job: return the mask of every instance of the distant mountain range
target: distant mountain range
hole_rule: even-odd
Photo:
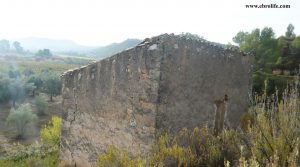
[[[15,39],[15,40],[20,42],[22,47],[26,50],[35,51],[46,48],[49,49],[54,52],[85,52],[97,48],[95,47],[83,46],[76,43],[70,40],[51,39],[47,38],[42,38],[31,37],[27,38]]]
[[[135,46],[141,42],[142,42],[141,40],[137,39],[128,39],[120,43],[113,43],[109,45],[101,47],[98,48],[93,50],[90,52],[93,56],[94,57],[98,59],[104,58],[119,52],[128,48],[134,47]]]
[[[29,37],[31,38],[25,38],[10,40],[11,44],[14,41],[18,41],[22,44],[21,45],[25,50],[29,50],[33,52],[46,48],[51,50],[52,52],[70,54],[77,54],[84,55],[98,59],[101,59],[110,56],[123,50],[134,46],[140,43],[142,41],[138,39],[128,39],[122,42],[118,43],[113,43],[106,46],[102,46],[96,47],[79,45],[74,42],[70,40],[62,40],[43,38],[35,38]]]

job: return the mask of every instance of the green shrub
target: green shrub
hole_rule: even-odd
[[[140,157],[131,158],[130,159],[128,154],[126,151],[122,151],[117,149],[112,146],[109,146],[106,153],[100,154],[98,161],[98,167],[142,167],[146,166],[146,161],[140,158]]]
[[[47,108],[47,104],[46,102],[42,97],[38,96],[35,98],[35,103],[38,114],[39,115],[45,115],[46,113]]]
[[[230,130],[225,130],[218,136],[216,136],[206,127],[199,128],[197,127],[192,131],[185,129],[181,130],[179,134],[175,138],[168,135],[161,136],[156,143],[150,159],[151,163],[151,166],[217,166],[223,164],[224,160],[229,160],[227,161],[232,162],[240,157],[239,145],[241,142],[236,131]]]
[[[59,150],[60,142],[59,144],[60,134],[61,118],[54,116],[51,121],[46,127],[41,130],[41,137],[42,143],[37,143],[26,146],[19,144],[13,144],[11,148],[7,151],[5,155],[0,155],[0,166],[7,167],[57,167],[59,160]]]
[[[57,149],[57,151],[45,154],[44,156],[38,155],[33,155],[29,157],[20,159],[0,159],[0,166],[3,167],[56,167],[58,166],[59,156],[59,152]]]
[[[300,164],[298,152],[300,149],[299,144],[300,130],[299,95],[298,84],[296,84],[288,87],[283,94],[282,101],[277,102],[279,98],[275,95],[275,96],[268,97],[265,95],[261,97],[255,97],[255,105],[250,108],[249,114],[254,118],[252,123],[249,125],[249,129],[245,135],[246,136],[245,145],[249,145],[245,148],[244,152],[250,154],[250,157],[243,155],[244,161],[255,160],[261,165],[266,166],[271,164],[278,166],[297,166]]]
[[[183,167],[190,166],[238,166],[245,167],[272,166],[276,167],[285,166],[300,166],[300,160],[299,154],[300,146],[300,113],[299,84],[297,83],[288,87],[283,93],[283,97],[279,98],[277,94],[268,97],[265,92],[262,96],[255,96],[253,99],[253,104],[245,115],[241,118],[241,126],[243,130],[232,130],[224,129],[222,133],[218,136],[214,135],[208,127],[196,128],[192,131],[185,129],[175,136],[166,135],[160,136],[154,146],[150,155],[144,159],[146,166],[178,166]],[[114,151],[110,150],[102,156],[101,163],[105,164],[111,162],[112,166],[117,165],[112,162],[120,162],[126,154],[119,154],[114,147]],[[132,160],[125,156],[126,163]]]
[[[241,142],[238,136],[237,132],[230,130],[224,130],[220,136],[214,136],[212,132],[206,127],[201,128],[196,128],[192,131],[184,129],[176,136],[172,136],[167,134],[160,136],[157,140],[151,151],[149,156],[142,159],[138,157],[129,158],[127,151],[121,151],[111,146],[108,148],[107,152],[100,155],[98,163],[98,166],[118,166],[131,167],[131,164],[138,164],[141,166],[155,166],[159,167],[168,166],[188,167],[193,166],[218,166],[223,165],[224,161],[227,160],[229,164],[234,162],[234,160],[238,160],[240,156],[239,146]],[[138,162],[144,162],[139,164]]]
[[[40,132],[41,141],[46,145],[54,145],[59,146],[60,142],[61,130],[61,124],[62,120],[61,118],[57,116],[53,116],[51,120],[48,125],[45,126]]]
[[[23,138],[25,134],[26,127],[31,123],[33,123],[37,121],[37,116],[34,114],[33,114],[29,104],[23,104],[17,109],[12,108],[6,120],[8,124],[14,124],[16,128],[17,132],[17,137],[19,138]]]
[[[197,164],[197,157],[190,147],[185,147],[181,146],[177,143],[176,139],[171,137],[168,135],[164,135],[160,137],[159,138],[157,142],[157,143],[150,158],[150,162],[151,166],[193,166]]]

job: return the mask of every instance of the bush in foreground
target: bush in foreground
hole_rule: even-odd
[[[246,140],[244,146],[243,153],[240,161],[249,165],[254,162],[263,166],[300,166],[299,152],[300,148],[299,146],[300,130],[300,112],[298,83],[288,87],[283,94],[282,100],[278,103],[277,96],[265,97],[258,97],[254,98],[255,105],[249,109],[249,114],[254,118],[253,123],[249,122],[247,131],[244,135]]]
[[[126,151],[122,151],[113,147],[113,146],[108,147],[108,148],[106,153],[100,155],[99,158],[98,163],[98,167],[142,167],[146,166],[146,161],[140,158],[140,157],[131,158],[130,159],[128,154]]]
[[[48,145],[53,145],[58,146],[60,144],[61,128],[62,119],[61,118],[57,116],[53,116],[50,123],[43,128],[40,132],[40,137],[43,144]]]
[[[283,94],[282,98],[278,98],[277,94],[267,97],[266,93],[262,96],[257,96],[253,98],[253,104],[245,115],[241,121],[241,129],[235,130],[230,130],[226,129],[218,136],[213,135],[212,130],[205,127],[201,128],[196,128],[191,131],[184,128],[177,136],[164,135],[159,137],[150,155],[141,160],[139,157],[133,157],[129,160],[127,151],[113,150],[109,147],[108,151],[100,156],[98,163],[100,167],[104,165],[110,166],[131,167],[130,163],[124,163],[124,154],[126,162],[131,162],[138,158],[142,162],[146,162],[140,165],[147,166],[153,166],[157,167],[170,166],[186,167],[207,166],[239,166],[243,167],[252,166],[250,167],[267,166],[277,167],[286,166],[300,166],[300,160],[299,154],[300,148],[300,113],[299,84],[297,83],[288,87]]]
[[[15,144],[13,148],[4,155],[0,155],[0,166],[7,167],[57,167],[59,160],[59,146],[60,130],[61,118],[54,116],[47,126],[41,130],[41,137],[42,143],[38,143],[32,144],[28,146],[24,146],[20,144]]]

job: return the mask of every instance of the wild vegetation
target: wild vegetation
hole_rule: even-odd
[[[61,91],[61,83],[60,79],[58,75],[48,71],[45,71],[39,75],[34,75],[34,73],[29,74],[29,75],[22,74],[18,71],[13,69],[5,73],[0,73],[1,82],[0,89],[0,102],[5,102],[12,101],[13,106],[17,108],[16,103],[20,104],[24,101],[26,97],[31,96],[35,96],[36,91],[37,92],[43,92],[49,95],[51,101],[52,101],[52,97],[55,96],[59,95]]]
[[[64,71],[81,66],[91,61],[91,59],[84,58],[84,59],[72,57],[60,57],[51,52],[49,49],[42,49],[35,54],[26,51],[18,42],[10,46],[8,41],[2,40],[0,43],[0,119],[5,122],[0,124],[1,128],[0,135],[0,166],[11,167],[58,166],[59,145],[61,118],[58,116],[60,111],[60,97],[62,84],[59,77]],[[14,47],[19,47],[19,51]],[[49,124],[45,125],[48,120]]]
[[[44,99],[41,97],[36,97],[35,100],[35,104],[37,109],[38,115],[45,115],[47,110],[47,104],[45,100],[46,99]]]
[[[99,155],[98,166],[117,166],[124,167],[147,166],[178,166],[182,167],[203,166],[249,166],[253,167],[257,166],[273,166],[277,167],[286,166],[300,166],[299,148],[300,124],[300,113],[299,84],[297,81],[294,85],[290,85],[284,92],[282,98],[278,98],[276,95],[267,97],[266,92],[261,96],[257,96],[253,97],[253,103],[241,121],[242,129],[233,130],[231,129],[226,129],[216,137],[211,129],[204,127],[197,127],[192,130],[183,129],[177,136],[171,136],[167,134],[159,137],[149,156],[145,158],[137,156],[131,158],[126,150],[119,150],[111,145],[105,153]]]
[[[4,155],[0,157],[0,166],[11,167],[36,167],[40,166],[47,167],[57,167],[59,160],[58,161],[59,155],[59,144],[61,129],[61,118],[54,116],[51,120],[48,125],[43,128],[40,133],[41,141],[40,143],[34,143],[30,145],[25,146],[18,144],[13,145],[13,147],[8,150]]]
[[[297,73],[297,69],[299,68],[300,58],[300,36],[297,36],[294,32],[294,27],[291,23],[287,28],[286,34],[276,37],[274,32],[271,27],[266,27],[261,30],[257,28],[250,32],[239,32],[233,39],[234,42],[239,45],[241,51],[248,53],[254,56],[255,61],[254,66],[252,70],[253,88],[253,92],[261,94],[263,93],[264,83],[266,79],[268,81],[267,94],[269,95],[274,93],[276,88],[279,92],[280,95],[285,88],[288,82],[293,82],[293,75]]]
[[[225,129],[220,135],[215,136],[212,131],[206,127],[197,127],[192,130],[183,129],[178,135],[174,136],[166,134],[158,138],[156,143],[153,147],[151,153],[148,157],[132,156],[126,150],[122,150],[109,146],[107,152],[99,155],[98,166],[142,167],[147,166],[228,166],[236,165],[237,166],[299,166],[299,127],[300,129],[299,104],[299,83],[295,83],[294,85],[290,85],[285,91],[281,101],[277,96],[268,96],[266,95],[253,97],[252,106],[241,121],[242,129],[233,130]],[[8,154],[7,159],[0,160],[0,164],[4,164],[8,166],[25,166],[47,164],[46,166],[58,166],[58,154],[57,150],[59,145],[61,118],[53,117],[51,123],[44,128],[41,132],[41,145],[34,144],[26,147],[22,146],[16,146],[19,151]]]
[[[31,123],[33,123],[37,121],[37,116],[34,114],[33,114],[29,105],[30,104],[22,104],[21,106],[16,109],[12,108],[7,118],[7,123],[15,125],[17,130],[17,137],[19,138],[23,138],[25,134],[26,126]]]
[[[203,166],[290,166],[300,166],[300,160],[299,154],[300,120],[299,78],[297,70],[300,62],[300,36],[295,35],[293,25],[289,25],[285,34],[276,38],[273,28],[255,29],[251,32],[240,32],[232,39],[242,51],[254,56],[253,81],[253,94],[248,112],[243,115],[240,122],[240,127],[236,129],[225,128],[220,134],[215,135],[212,129],[205,127],[196,127],[191,130],[183,129],[176,135],[165,134],[158,137],[148,156],[132,155],[125,150],[109,146],[105,153],[99,154],[97,166],[111,167],[178,166],[182,167]],[[19,140],[26,137],[26,127],[49,113],[51,109],[46,107],[61,93],[61,82],[58,77],[63,71],[79,66],[89,61],[70,57],[57,57],[48,49],[41,49],[31,58],[18,57],[12,58],[5,56],[0,59],[0,104],[10,104],[12,108],[6,120],[8,124],[14,126],[16,131],[15,136]],[[14,167],[41,166],[58,166],[61,128],[61,118],[53,116],[47,125],[40,130],[40,141],[26,146],[21,144],[14,144],[4,151],[0,158],[0,166]],[[12,44],[13,50],[7,41],[3,39],[0,43],[0,52],[8,52],[12,50],[18,54],[26,54],[19,41]],[[23,103],[31,97],[35,101],[30,105]],[[46,94],[50,97],[48,101],[39,94]]]
[[[240,127],[237,129],[224,129],[221,134],[215,135],[212,129],[205,127],[196,127],[192,130],[183,129],[179,134],[172,136],[168,134],[158,137],[156,142],[151,151],[150,155],[143,157],[131,155],[125,150],[121,150],[110,146],[106,152],[99,155],[98,166],[119,166],[123,167],[144,166],[173,166],[188,167],[195,166],[252,166],[300,166],[299,148],[300,124],[299,86],[298,67],[300,60],[300,37],[295,35],[293,25],[289,25],[285,35],[276,38],[272,28],[256,29],[251,32],[239,32],[232,40],[239,45],[240,50],[254,56],[253,81],[253,95],[248,112],[241,118]]]

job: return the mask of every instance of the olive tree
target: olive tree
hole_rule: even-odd
[[[26,127],[31,123],[35,123],[37,120],[37,116],[34,114],[33,114],[29,104],[21,104],[19,108],[15,109],[16,108],[12,108],[6,120],[9,125],[13,125],[16,127],[17,133],[17,138],[24,138],[26,130]]]
[[[21,103],[25,98],[26,97],[24,87],[24,82],[22,80],[18,79],[10,79],[10,82],[8,86],[8,90],[10,95],[10,98],[13,104],[13,107],[16,107],[16,102],[17,102]]]
[[[45,76],[44,80],[43,84],[44,82],[44,89],[45,93],[49,95],[50,97],[50,101],[53,101],[53,97],[57,96],[61,94],[62,84],[61,80],[60,80],[59,76],[58,76],[54,74],[47,74],[49,75]]]

